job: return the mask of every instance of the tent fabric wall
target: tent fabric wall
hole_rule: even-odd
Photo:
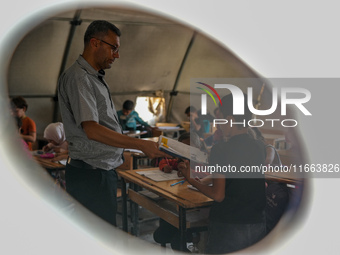
[[[106,70],[106,80],[109,85],[116,108],[120,109],[124,99],[134,99],[139,95],[152,95],[153,91],[163,90],[167,108],[170,112],[170,121],[178,123],[187,120],[183,110],[190,105],[190,82],[191,78],[210,77],[259,77],[259,75],[223,46],[201,33],[195,32],[194,28],[188,27],[171,20],[148,13],[129,9],[91,8],[80,10],[80,25],[76,26],[65,67],[69,67],[83,51],[83,35],[90,22],[97,19],[105,19],[117,25],[122,30],[120,54],[120,58],[116,60],[111,69]],[[54,100],[58,77],[72,20],[77,10],[72,10],[49,18],[27,33],[19,43],[10,63],[8,74],[8,89],[10,97],[20,95],[28,99],[29,107],[27,114],[37,122],[37,134],[42,134],[44,129],[53,119]],[[179,70],[181,72],[176,85],[177,96],[174,96],[172,106],[169,110],[170,93],[174,87]],[[188,55],[181,71],[180,69],[187,49]],[[191,47],[188,51],[188,46],[194,34],[196,34]]]

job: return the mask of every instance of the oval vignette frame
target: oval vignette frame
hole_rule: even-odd
[[[58,214],[65,220],[68,216],[70,221],[74,223],[79,227],[93,235],[99,242],[104,243],[107,248],[115,250],[117,247],[119,251],[125,250],[126,244],[132,242],[138,245],[129,245],[131,254],[137,252],[140,244],[144,250],[151,254],[157,254],[160,252],[155,247],[147,245],[139,240],[126,234],[119,230],[113,228],[84,209],[81,218],[76,219],[61,210]],[[65,206],[65,199],[63,191],[55,189],[54,184],[44,172],[35,163],[28,159],[19,161],[12,162],[13,169],[17,178],[24,182],[24,186],[33,194],[37,195],[41,199],[54,207],[53,210],[59,210]],[[12,143],[12,139],[18,139],[10,119],[10,115],[5,111],[8,110],[7,103],[6,93],[1,93],[2,115],[6,121],[2,122],[2,129],[7,130],[8,136],[5,137],[5,143],[7,147],[7,152],[10,157],[14,155],[18,157],[25,158],[24,154],[21,150],[18,144]],[[295,229],[299,224],[286,228],[285,222],[292,220],[291,216],[288,218],[283,218],[277,228],[261,242],[253,246],[248,248],[248,250],[269,249],[262,246],[266,246],[273,248],[279,246],[278,241],[274,242],[271,236],[279,234],[285,237]],[[41,20],[38,22],[33,15],[30,19],[32,20],[31,25],[22,26],[17,33],[12,35],[12,40],[17,39],[18,44],[35,29],[46,21]],[[297,223],[297,219],[301,219],[301,212],[304,212],[307,201],[306,197],[309,188],[307,182],[304,191],[302,204],[300,204],[300,209],[294,213],[293,220],[290,224],[292,225]],[[139,11],[130,7],[126,8],[123,6],[112,6],[113,9],[122,10],[126,10],[156,17],[156,13],[148,14],[145,10]],[[113,245],[108,235],[120,236]],[[23,37],[19,38],[19,34],[26,34],[22,32],[27,30],[28,26],[30,31]],[[8,43],[8,48],[13,50],[14,55],[13,44]],[[69,7],[62,10],[66,11],[75,10]],[[5,81],[2,77],[2,84],[7,84],[7,76]],[[56,12],[50,9],[48,16]],[[217,48],[224,48],[215,42]],[[23,172],[21,171],[28,167],[29,171]],[[203,38],[207,39],[206,35],[200,34]],[[168,22],[171,18],[164,18]],[[35,187],[30,186],[33,182]],[[175,24],[180,21],[174,21]],[[13,52],[10,49],[8,53]],[[2,87],[1,90],[7,90]],[[284,240],[280,238],[281,243]],[[97,4],[90,7],[98,6]],[[194,28],[186,28],[190,30]],[[252,72],[251,67],[249,72]]]

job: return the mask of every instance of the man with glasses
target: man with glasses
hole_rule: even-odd
[[[105,74],[104,69],[109,69],[115,60],[119,58],[120,37],[121,33],[117,27],[106,21],[99,20],[91,23],[85,32],[84,41],[84,50],[74,64],[61,75],[58,84],[58,99],[67,140],[69,144],[69,156],[66,167],[66,189],[69,194],[94,213],[111,224],[116,225],[116,219],[117,203],[116,199],[117,181],[117,176],[115,169],[123,163],[123,148],[128,148],[141,150],[150,158],[168,156],[159,150],[157,143],[133,138],[123,135],[114,104],[111,98],[109,89],[104,79]]]

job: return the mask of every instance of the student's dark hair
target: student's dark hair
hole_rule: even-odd
[[[130,100],[126,100],[123,104],[123,109],[128,110],[133,110],[134,106],[134,103]]]
[[[201,148],[202,146],[202,144],[200,138],[197,133],[193,132],[186,132],[182,134],[181,134],[179,138],[178,139],[179,142],[181,142],[185,140],[190,139],[190,145],[195,147],[197,148]]]
[[[12,98],[11,102],[13,107],[14,105],[16,108],[20,108],[21,109],[26,108],[26,110],[28,109],[28,105],[26,101],[23,97],[19,96]]]
[[[96,38],[100,39],[107,35],[109,31],[111,31],[115,33],[116,35],[120,37],[121,36],[121,32],[116,26],[109,22],[104,20],[95,20],[89,25],[85,33],[84,38],[84,44],[86,45],[90,42],[91,38]]]
[[[189,114],[190,112],[194,112],[198,110],[193,106],[190,106],[186,108],[185,113],[185,114]]]
[[[247,101],[248,99],[247,94],[243,94],[244,96],[244,106],[243,104],[244,110],[244,114],[242,115],[234,115],[233,112],[233,102],[234,102],[232,94],[227,94],[229,95],[224,96],[221,101],[222,101],[222,105],[219,106],[220,111],[225,119],[228,116],[233,116],[236,122],[243,122],[244,119],[247,127],[247,122],[252,118],[252,114],[249,109],[248,106]]]
[[[184,132],[186,133],[181,134],[179,138],[178,139],[179,142],[182,142],[183,140],[190,139],[190,133],[188,132]]]

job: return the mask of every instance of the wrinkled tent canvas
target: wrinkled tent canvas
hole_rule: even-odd
[[[73,10],[50,17],[28,32],[18,44],[10,63],[8,75],[8,89],[10,97],[20,95],[26,98],[29,106],[28,115],[37,122],[37,134],[42,134],[45,127],[51,122],[60,121],[56,96],[57,81],[61,72],[72,64],[83,51],[83,36],[87,27],[93,20],[100,19],[108,20],[118,26],[122,32],[121,40],[120,57],[106,73],[106,80],[109,85],[116,108],[120,109],[123,102],[127,99],[134,100],[138,95],[151,96],[161,92],[165,98],[166,113],[161,121],[180,123],[187,120],[183,110],[189,105],[190,79],[204,77],[238,77],[259,77],[257,73],[244,63],[227,48],[203,34],[195,28],[189,27],[171,20],[148,13],[128,9],[90,8],[91,9]],[[260,92],[260,87],[254,89],[256,95]]]

